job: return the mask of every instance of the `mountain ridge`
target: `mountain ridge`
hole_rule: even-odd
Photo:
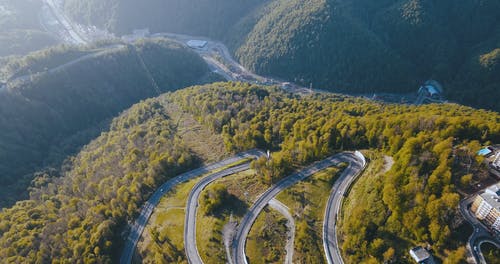
[[[60,69],[51,73],[46,73],[43,65],[51,65],[51,59],[60,60],[68,54],[68,60],[73,59],[74,48],[61,46],[53,51],[35,52],[32,59],[16,64],[16,58],[10,65],[19,65],[9,70],[20,69],[28,72],[32,69],[43,69],[38,73],[29,75],[26,82],[12,82],[4,91],[0,91],[0,126],[4,129],[0,130],[0,179],[1,183],[0,200],[1,206],[15,202],[19,196],[26,196],[26,189],[29,185],[35,171],[54,164],[58,164],[65,159],[67,155],[73,153],[99,134],[109,120],[120,112],[141,100],[156,96],[161,92],[171,91],[200,82],[208,73],[208,67],[198,55],[176,43],[164,40],[149,40],[116,49],[105,50],[98,55]],[[145,70],[138,61],[137,54],[144,59],[150,73],[146,74]],[[162,88],[158,92],[151,81],[149,74],[155,77],[155,84]]]
[[[193,10],[183,8],[177,9],[183,21],[169,21],[148,10],[154,6],[165,12],[172,12],[179,4],[173,0],[158,1],[142,10],[149,16],[155,17],[154,22],[143,20],[135,27],[149,27],[153,32],[170,30],[195,35],[203,35],[223,40],[228,44],[237,59],[247,68],[259,74],[293,81],[307,87],[312,83],[314,87],[328,91],[353,94],[390,92],[395,93],[415,92],[427,79],[437,79],[445,88],[445,94],[450,100],[480,108],[500,110],[495,98],[500,96],[497,88],[500,83],[494,73],[498,73],[499,55],[494,51],[500,47],[500,32],[496,26],[500,20],[500,4],[494,0],[466,0],[459,4],[451,0],[438,1],[428,0],[389,0],[373,2],[366,0],[282,0],[252,1],[235,9],[233,1],[218,1],[210,8],[203,10],[201,0],[184,1],[184,5],[193,5]],[[84,11],[71,12],[80,0],[67,1],[66,9],[80,22]],[[131,3],[113,0],[122,9],[134,9]],[[214,7],[226,7],[230,15],[223,13],[214,16]],[[481,62],[485,56],[492,58],[488,67]],[[125,22],[118,16],[111,21],[118,25]],[[116,9],[117,13],[125,14],[125,10]]]

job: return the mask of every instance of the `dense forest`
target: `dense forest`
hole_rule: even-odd
[[[319,95],[301,98],[255,87],[242,89],[235,85],[231,90],[226,90],[203,87],[179,91],[173,95],[185,110],[193,113],[214,130],[222,133],[228,149],[238,150],[257,147],[277,150],[269,168],[263,172],[265,178],[276,181],[292,169],[341,150],[371,148],[394,156],[395,162],[393,169],[383,176],[378,186],[382,186],[381,190],[365,203],[358,204],[356,214],[345,218],[346,231],[343,249],[351,263],[358,263],[370,260],[379,263],[389,259],[395,263],[403,263],[408,257],[407,252],[412,245],[429,243],[439,258],[459,259],[464,257],[463,240],[460,244],[455,223],[460,217],[456,210],[460,196],[460,190],[467,189],[484,175],[480,173],[468,174],[481,164],[473,157],[482,144],[500,140],[500,117],[497,113],[477,110],[452,104],[417,107],[377,104],[347,97],[331,95]],[[467,169],[459,165],[464,161],[474,162]],[[373,217],[363,217],[368,211]]]
[[[39,13],[42,7],[42,2],[35,0],[0,0],[0,57],[11,55],[22,55],[35,50],[53,45],[57,43],[57,40],[43,29],[39,22]]]
[[[481,144],[500,141],[500,116],[496,113],[450,104],[424,106],[420,107],[384,104],[333,94],[320,94],[305,96],[286,93],[276,88],[237,83],[217,83],[185,89],[138,104],[113,121],[108,132],[104,133],[66,163],[59,178],[47,173],[37,178],[31,190],[30,200],[18,202],[15,206],[0,213],[0,258],[13,262],[42,262],[50,259],[57,262],[108,263],[119,255],[123,228],[138,212],[138,208],[153,190],[166,179],[194,166],[195,157],[178,136],[175,123],[165,111],[165,107],[174,104],[198,118],[199,122],[223,136],[227,150],[237,151],[257,147],[274,150],[273,159],[262,172],[269,181],[276,181],[295,168],[343,150],[372,148],[395,157],[395,164],[389,174],[381,176],[385,187],[377,194],[380,210],[373,212],[381,221],[367,222],[350,219],[356,229],[349,229],[355,238],[362,236],[366,244],[376,249],[359,252],[360,243],[344,241],[345,254],[356,255],[356,263],[373,258],[381,261],[389,248],[397,249],[390,257],[396,264],[404,261],[407,248],[398,248],[398,240],[430,244],[438,255],[444,257],[454,255],[460,243],[449,243],[454,237],[453,221],[458,214],[455,210],[460,197],[458,189],[471,182],[465,172],[455,167],[454,159],[470,157]],[[373,202],[368,202],[362,205],[369,209]],[[462,149],[459,155],[451,155]],[[368,229],[370,233],[359,233]]]
[[[63,46],[37,52],[20,59],[11,59],[0,71],[4,75],[12,78],[7,87],[0,92],[0,170],[0,208],[13,203],[21,197],[26,197],[26,189],[34,177],[33,172],[46,167],[57,167],[69,154],[73,154],[82,146],[86,144],[108,126],[109,120],[120,112],[143,99],[157,96],[159,92],[171,91],[200,82],[209,71],[205,63],[198,55],[179,45],[165,40],[153,40],[127,46],[119,44],[112,48],[86,47],[75,48]],[[53,68],[61,64],[66,66]],[[77,58],[83,58],[74,63]],[[158,91],[155,86],[161,87]],[[141,58],[145,65],[140,62]]]
[[[208,36],[224,41],[244,66],[259,74],[276,76],[308,86],[311,82],[314,87],[335,92],[351,93],[416,92],[421,84],[428,79],[436,79],[444,85],[446,95],[449,100],[480,108],[500,110],[496,98],[500,98],[500,31],[497,25],[500,21],[500,3],[496,0],[466,0],[459,3],[453,0],[387,0],[374,2],[369,0],[262,0],[244,1],[222,0],[215,1],[189,0],[180,1],[168,0],[156,0],[143,3],[121,0],[94,1],[66,0],[66,9],[77,21],[97,24],[118,33],[129,32],[135,28],[150,28],[152,32],[165,31]]]
[[[153,32],[169,32],[208,36],[219,38],[227,34],[228,26],[233,24],[257,7],[269,0],[217,0],[213,1],[203,0],[150,0],[145,3],[131,0],[94,0],[90,1],[72,0],[65,0],[65,9],[70,16],[78,22],[85,24],[95,25],[122,34],[129,34],[135,29],[149,28]]]
[[[445,92],[449,99],[482,108],[500,110],[495,98],[499,98],[500,46],[500,32],[497,25],[500,20],[500,2],[493,0],[480,1],[468,0],[459,3],[452,0],[439,1],[423,0],[394,0],[384,1],[350,0],[343,1],[323,0],[292,1],[276,0],[274,8],[260,19],[241,46],[235,50],[237,58],[250,69],[263,74],[270,74],[301,82],[307,86],[311,81],[315,87],[332,91],[353,93],[402,92],[416,91],[421,83],[428,79],[436,79],[444,84]]]
[[[31,200],[19,202],[13,207],[0,213],[0,258],[8,263],[111,263],[111,255],[120,249],[122,239],[120,231],[136,212],[140,206],[151,192],[168,177],[174,176],[192,165],[193,159],[186,147],[175,136],[175,120],[170,119],[158,101],[148,100],[134,107],[112,122],[109,130],[83,149],[77,157],[68,160],[62,178],[47,174],[40,175],[35,181],[30,193]]]

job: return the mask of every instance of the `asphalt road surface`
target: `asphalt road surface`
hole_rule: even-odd
[[[184,236],[184,240],[186,255],[189,263],[194,264],[202,264],[203,262],[201,258],[197,249],[196,236],[196,225],[198,206],[198,202],[202,191],[210,184],[218,179],[243,171],[250,169],[250,163],[246,163],[241,165],[218,172],[207,176],[200,180],[193,188],[190,193],[188,197],[186,208],[185,221]]]
[[[187,47],[187,41],[195,39],[207,41],[207,47],[199,49],[192,49],[196,52],[205,60],[211,70],[221,76],[228,81],[240,81],[252,83],[279,84],[283,85],[285,81],[257,75],[248,70],[236,61],[231,55],[228,49],[223,43],[209,39],[205,37],[201,37],[170,33],[158,33],[151,35],[152,38],[159,37],[166,37],[176,41]],[[49,11],[47,17],[41,16],[48,21],[42,21],[42,25],[47,28],[45,24],[50,25],[55,23],[59,26],[55,33],[64,42],[71,44],[87,44],[91,42],[92,38],[88,33],[83,31],[81,26],[73,21],[65,15],[61,7],[53,0],[43,0]],[[307,94],[311,92],[309,89],[296,85],[291,85],[289,90],[293,92]],[[106,33],[105,36],[109,38],[112,34]]]
[[[342,201],[345,196],[347,191],[356,178],[360,175],[366,164],[364,157],[358,152],[358,155],[346,155],[342,157],[342,162],[348,162],[349,166],[344,170],[339,178],[335,182],[333,187],[326,207],[323,224],[323,245],[326,259],[329,264],[340,264],[344,263],[341,256],[339,247],[336,227],[337,223],[337,219],[342,203]]]
[[[154,209],[158,204],[160,200],[163,196],[177,185],[188,181],[192,179],[214,170],[248,158],[262,155],[262,151],[258,150],[251,150],[246,152],[240,153],[232,157],[219,162],[190,171],[180,175],[164,183],[161,187],[157,189],[144,205],[142,206],[140,214],[131,227],[120,259],[120,264],[126,264],[131,263],[135,248]]]
[[[60,9],[59,9],[54,0],[44,0],[43,2],[49,7],[54,17],[54,21],[60,24],[62,30],[59,32],[63,35],[60,37],[64,40],[68,41],[73,44],[86,44],[89,42],[83,38],[75,28],[71,22]]]
[[[232,248],[232,254],[234,263],[239,264],[248,263],[245,254],[245,246],[247,237],[250,230],[258,215],[269,202],[281,191],[299,182],[320,171],[332,166],[346,161],[348,162],[355,159],[355,155],[352,153],[345,152],[333,156],[321,161],[317,162],[310,166],[285,178],[277,183],[261,195],[243,218],[238,228]]]
[[[166,37],[176,41],[185,46],[188,41],[194,39],[207,41],[206,47],[198,49],[192,49],[205,59],[205,60],[212,70],[216,70],[218,74],[220,74],[229,81],[244,81],[253,82],[257,81],[264,82],[267,78],[255,74],[249,71],[236,61],[232,57],[228,49],[223,43],[204,37],[170,33],[158,33],[151,36],[154,37]],[[217,60],[221,59],[224,63]],[[279,82],[273,81],[277,83]]]

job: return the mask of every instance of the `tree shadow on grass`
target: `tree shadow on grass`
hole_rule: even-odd
[[[232,215],[243,217],[248,210],[248,206],[244,201],[240,199],[236,196],[231,194],[223,201],[223,205],[214,212],[214,216],[218,218],[222,217],[225,214],[234,214]]]

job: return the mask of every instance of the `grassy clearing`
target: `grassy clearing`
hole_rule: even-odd
[[[184,251],[184,240],[183,235],[185,215],[185,208],[188,196],[194,185],[204,176],[202,176],[179,185],[166,195],[161,200],[151,217],[146,227],[141,240],[138,245],[139,253],[143,263],[162,263],[166,261],[169,263],[187,263]],[[249,160],[245,159],[210,172],[213,173],[248,162]],[[202,228],[196,230],[203,230],[213,223],[207,222]]]
[[[227,178],[222,179],[217,183],[222,183],[226,185],[228,189],[229,193],[233,194],[239,199],[244,201],[249,206],[254,202],[263,191],[271,186],[265,184],[261,182],[257,175],[255,171],[250,169],[237,174]]]
[[[197,230],[197,244],[200,256],[205,263],[223,263],[227,262],[227,260],[224,243],[223,241],[222,230],[225,224],[228,220],[227,215],[223,215],[218,217],[208,216],[200,216],[201,212],[198,213]]]
[[[141,240],[138,245],[138,251],[143,263],[164,263],[165,261],[169,263],[187,263],[184,251],[184,242],[183,235],[185,215],[185,207],[189,193],[194,185],[199,181],[200,177],[178,186],[163,198],[154,212],[144,232]],[[172,119],[177,121],[177,129],[179,136],[188,146],[195,155],[206,163],[209,163],[221,160],[229,155],[225,150],[223,141],[220,135],[215,134],[195,120],[193,116],[180,110],[178,106],[170,102],[165,102],[166,110]],[[212,173],[236,166],[249,161],[249,159],[245,159],[211,172]],[[207,222],[207,227],[212,223]]]
[[[275,263],[283,263],[285,259],[286,253],[285,248],[287,239],[286,235],[287,233],[287,229],[286,225],[287,221],[279,212],[273,210],[266,206],[262,213],[258,217],[251,229],[247,240],[246,249],[246,253],[250,263],[254,264]]]
[[[322,241],[322,226],[325,207],[334,182],[342,170],[339,168],[331,167],[316,174],[290,188],[286,189],[277,196],[277,199],[289,207],[296,222],[296,234],[294,244],[294,256],[293,263],[325,263]]]
[[[199,177],[176,187],[162,199],[150,219],[146,227],[141,240],[138,245],[138,249],[143,263],[158,263],[159,259],[163,259],[169,263],[187,263],[184,251],[184,240],[183,235],[185,215],[185,207],[189,193],[195,184],[199,181]],[[164,261],[159,262],[163,263]]]
[[[195,154],[202,160],[208,163],[220,160],[229,155],[226,151],[222,136],[214,133],[208,128],[197,122],[191,114],[181,111],[177,105],[171,102],[166,102],[166,110],[172,119],[172,120],[176,120],[178,133],[180,137],[191,150]]]
[[[203,206],[199,209],[197,217],[197,244],[202,260],[206,263],[225,263],[227,260],[223,238],[223,229],[225,225],[231,221],[240,221],[246,211],[262,192],[269,187],[263,184],[255,175],[255,170],[247,170],[216,181],[210,185],[202,192],[201,196],[208,192],[211,192],[214,186],[223,185],[227,187],[227,191],[230,196],[229,200],[225,202],[223,207],[215,215],[205,215]]]

